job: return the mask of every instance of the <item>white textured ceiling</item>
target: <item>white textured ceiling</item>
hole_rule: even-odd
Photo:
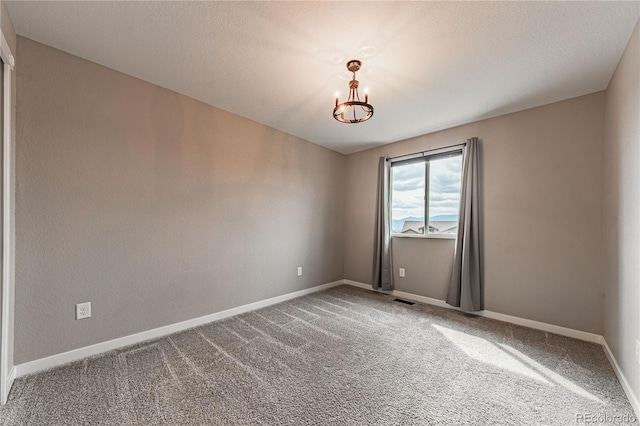
[[[48,2],[10,1],[6,4],[18,34],[183,94],[346,154],[480,119],[508,113],[605,89],[640,15],[640,2],[233,2]],[[375,112],[373,119],[361,124],[342,124],[331,118],[336,90],[346,97],[345,62],[353,57],[363,60],[363,69],[357,74],[362,87],[368,87]]]

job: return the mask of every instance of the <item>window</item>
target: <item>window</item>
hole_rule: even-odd
[[[425,236],[454,237],[457,233],[460,198],[462,159],[462,152],[458,150],[451,152],[413,159],[395,162],[391,164],[391,206],[392,234],[408,236],[417,235]]]

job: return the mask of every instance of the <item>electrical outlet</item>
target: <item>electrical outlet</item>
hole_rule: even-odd
[[[76,320],[88,318],[92,317],[91,316],[91,302],[84,302],[86,303],[82,303],[76,304]]]
[[[302,276],[303,272],[302,268],[301,266],[297,268],[297,274],[298,276]]]
[[[405,268],[399,268],[399,276],[401,277],[405,277]]]

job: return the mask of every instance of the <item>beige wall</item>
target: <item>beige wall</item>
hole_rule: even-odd
[[[475,135],[481,139],[481,159],[484,212],[486,309],[501,313],[599,334],[602,330],[602,147],[604,92],[594,94],[470,124],[353,154],[347,157],[345,232],[345,278],[366,283],[371,282],[377,161],[381,155],[396,156],[459,143]],[[393,238],[395,289],[438,299],[445,299],[452,263],[454,244],[453,240]],[[398,276],[400,266],[406,268],[406,279]]]
[[[604,336],[616,359],[636,396],[640,398],[640,370],[635,358],[635,341],[640,338],[640,87],[640,22],[636,27],[622,58],[607,89],[605,109],[604,166],[604,189],[603,193],[604,219],[603,233],[604,237]]]
[[[148,83],[23,38],[18,38],[17,243],[15,361],[20,363],[344,278],[343,243],[344,156],[329,150]],[[74,320],[74,304],[91,300],[94,317],[79,321]],[[297,266],[305,268],[303,277],[296,277]]]

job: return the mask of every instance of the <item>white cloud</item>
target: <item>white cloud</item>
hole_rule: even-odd
[[[460,180],[462,156],[432,160],[430,164],[430,172],[429,217],[443,215],[457,215],[459,206]],[[411,216],[424,217],[424,195],[425,173],[425,163],[415,163],[407,165],[393,167],[392,171],[393,185],[392,207],[393,219],[400,219]]]

